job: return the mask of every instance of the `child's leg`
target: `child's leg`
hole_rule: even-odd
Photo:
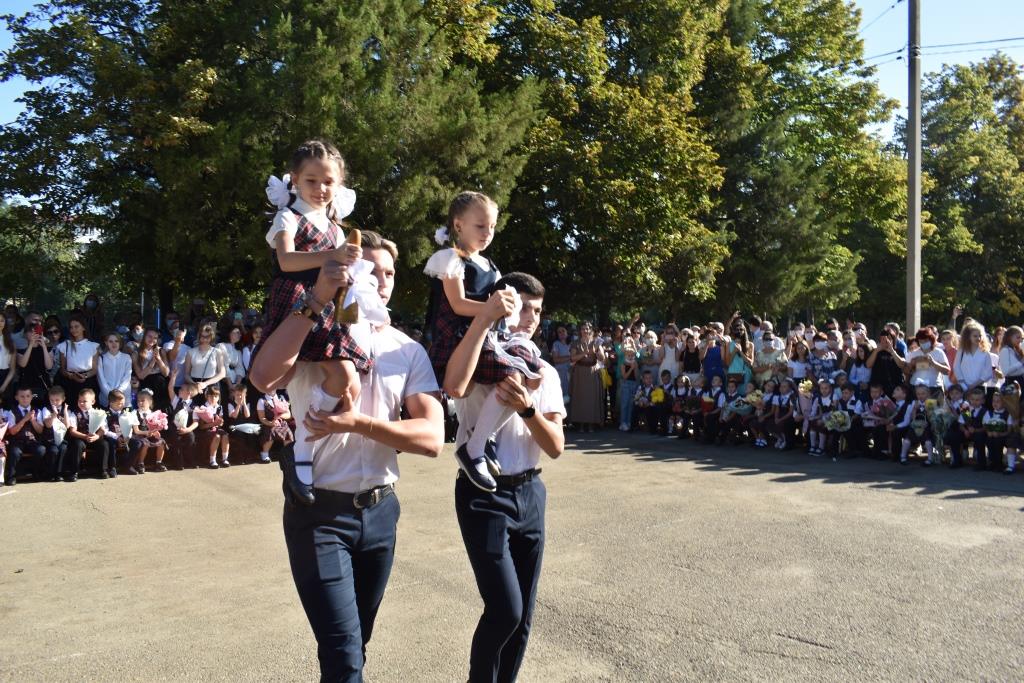
[[[488,389],[487,395],[483,402],[471,436],[467,444],[467,451],[472,458],[484,456],[484,450],[488,440],[508,421],[515,412],[514,408],[501,404],[496,391],[493,386]]]
[[[1006,467],[1005,472],[1012,473],[1015,469],[1018,456],[1018,452],[1016,448],[1006,448]]]
[[[222,462],[225,466],[229,465],[229,460],[230,442],[228,434],[222,434],[219,438]]]
[[[156,463],[161,464],[163,460],[165,453],[165,444],[162,440],[158,445],[155,446],[155,459]]]
[[[902,441],[902,445],[900,455],[900,460],[901,464],[905,464],[908,460],[908,456],[912,445],[912,442],[910,438],[904,438]]]
[[[335,411],[341,398],[347,395],[354,407],[359,394],[360,386],[359,378],[354,363],[348,359],[339,361],[329,361],[321,364],[325,372],[325,378],[318,390],[314,389],[311,396],[310,409],[331,412]]]
[[[148,454],[149,446],[147,443],[143,442],[138,449],[136,457],[134,460],[133,465],[144,465],[147,454]]]

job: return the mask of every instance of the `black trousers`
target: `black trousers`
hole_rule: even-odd
[[[455,493],[456,512],[463,539],[484,605],[471,645],[469,682],[510,682],[515,680],[522,663],[531,627],[545,539],[544,522],[547,490],[539,477],[512,488],[501,487],[494,493],[483,492],[461,476],[456,480]]]
[[[46,451],[45,445],[37,441],[9,442],[7,449],[7,456],[4,474],[4,484],[13,485],[16,479],[18,466],[23,456],[30,456],[33,460],[33,465],[36,478],[44,466]]]
[[[352,495],[316,489],[316,502],[310,508],[285,502],[283,518],[284,531],[293,578],[308,619],[317,641],[322,681],[361,683],[365,658],[365,648],[370,639],[375,619],[392,569],[400,507],[397,496],[392,494],[373,507],[356,510],[351,507]]]
[[[67,456],[75,460],[74,466],[69,465],[65,473],[77,473],[83,455],[85,455],[89,465],[101,472],[108,471],[116,466],[113,453],[110,446],[109,440],[102,436],[93,443],[88,443],[80,439],[71,437],[67,438],[68,446]]]

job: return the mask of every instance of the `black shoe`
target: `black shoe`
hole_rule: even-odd
[[[228,460],[224,460],[221,464],[221,467],[226,468],[232,467],[229,461]]]
[[[137,474],[145,474],[146,470],[144,464],[139,463],[134,466],[134,470],[135,469]]]
[[[126,469],[127,474],[132,475],[137,475],[138,473],[134,466],[131,466]]]
[[[73,474],[71,475],[65,475],[63,479],[64,483],[73,483],[78,481],[78,474]]]
[[[478,488],[487,492],[495,492],[497,488],[497,483],[489,473],[486,468],[482,472],[477,466],[486,459],[484,457],[472,458],[469,456],[466,444],[464,444],[457,449],[455,456],[459,465],[471,483]]]
[[[3,485],[7,486],[12,487],[16,485],[16,480],[14,479],[4,479],[3,484]]]
[[[110,478],[116,478],[118,475],[117,469],[112,467],[109,471]]]
[[[488,469],[492,476],[495,477],[502,475],[502,470],[496,455],[496,450],[497,444],[493,439],[489,439],[485,445],[484,454],[487,464]]]
[[[101,471],[100,476],[101,479],[109,479],[110,475],[108,471]]]
[[[216,461],[210,461],[207,465],[208,470],[209,469],[219,469],[219,466]]]
[[[153,468],[153,471],[158,472],[166,472],[168,468],[162,463],[158,461]]]
[[[311,506],[316,502],[312,486],[305,484],[298,479],[293,444],[288,444],[280,450],[279,463],[283,472],[287,494],[290,494],[292,502],[300,505]],[[312,462],[307,465],[312,467]]]

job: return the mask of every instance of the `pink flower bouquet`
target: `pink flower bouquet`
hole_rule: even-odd
[[[168,427],[168,416],[162,411],[155,411],[148,416],[146,420],[146,425],[149,430],[165,431]]]

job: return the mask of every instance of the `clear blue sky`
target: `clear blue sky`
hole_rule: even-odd
[[[1020,37],[1024,36],[1024,0],[922,0],[922,42],[924,46]],[[907,0],[902,0],[896,7],[863,31],[866,57],[901,49],[907,42]],[[924,73],[937,70],[945,63],[966,63],[979,60],[995,51],[996,45],[987,45],[923,49],[922,69]],[[875,61],[880,62],[877,78],[884,93],[906,105],[906,61],[888,61],[900,56],[895,54]],[[0,84],[0,125],[14,120],[23,107],[14,100],[28,87],[22,80]],[[863,13],[862,25],[872,22],[897,0],[853,0]],[[1019,62],[1024,62],[1024,39],[1003,44],[1003,50]],[[34,4],[34,0],[6,0],[4,11],[17,14],[25,12]],[[10,46],[11,36],[0,29],[0,51]],[[955,50],[973,50],[954,54],[934,54]]]

